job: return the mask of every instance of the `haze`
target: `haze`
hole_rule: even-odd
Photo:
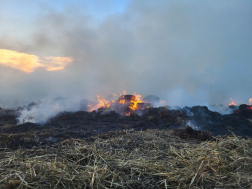
[[[119,1],[115,0],[99,1],[45,1],[39,0],[35,1],[1,0],[0,5],[0,107],[12,107],[25,105],[30,102],[45,99],[53,99],[59,97],[66,97],[72,99],[95,99],[97,94],[106,96],[126,90],[130,93],[137,92],[144,97],[151,94],[159,96],[170,104],[179,106],[186,105],[230,104],[230,96],[237,103],[247,103],[252,94],[251,81],[252,61],[252,2],[248,0],[220,0],[204,1],[197,0],[188,1],[184,0],[176,1],[161,0],[157,1],[147,0],[128,0]]]

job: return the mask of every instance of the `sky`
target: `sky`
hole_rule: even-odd
[[[237,103],[248,103],[249,98],[252,98],[251,76],[252,66],[252,2],[248,0],[214,0],[210,1],[192,0],[161,0],[157,1],[147,0],[94,0],[90,1],[80,0],[67,1],[63,0],[29,0],[25,1],[13,0],[0,0],[0,107],[12,107],[25,105],[31,102],[43,99],[54,99],[58,97],[65,97],[71,99],[95,99],[98,94],[106,97],[114,93],[118,94],[126,89],[128,93],[137,92],[143,96],[156,95],[165,100],[170,104],[179,106],[192,105],[229,104],[231,98]]]

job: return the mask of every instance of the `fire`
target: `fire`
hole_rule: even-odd
[[[25,53],[21,53],[21,52],[3,49],[0,49],[0,65],[6,66],[11,68],[18,69],[27,73],[32,73],[35,69],[39,68],[43,68],[49,71],[61,70],[65,68],[67,65],[73,61],[73,59],[69,57],[42,57],[42,58],[35,55]]]
[[[236,106],[238,104],[234,103],[234,102],[232,98],[230,98],[232,102],[228,105],[231,106],[232,105]]]
[[[115,93],[111,93],[113,94],[113,98],[116,99],[117,95]]]
[[[103,96],[97,95],[97,104],[95,105],[87,105],[89,109],[90,113],[91,112],[100,108],[110,108],[111,106],[111,105],[114,105],[119,104],[128,106],[128,110],[124,113],[127,115],[130,115],[130,112],[136,110],[140,110],[146,108],[150,108],[149,104],[143,100],[141,95],[134,93],[132,94],[134,95],[126,95],[126,90],[122,92],[122,95],[120,92],[120,96],[117,100],[113,100],[112,102],[107,101]],[[117,96],[114,92],[113,94],[113,98],[116,99]],[[146,107],[143,107],[143,104],[146,103]],[[112,110],[113,108],[113,106],[112,106]]]
[[[236,114],[240,113],[240,110],[239,110],[235,112]]]
[[[252,103],[252,98],[250,98],[249,100],[249,104],[251,107]]]
[[[125,104],[125,100],[120,100],[119,103],[121,104]]]
[[[97,95],[97,100],[98,98],[97,102],[99,102],[94,106],[93,107],[91,106],[93,105],[87,105],[88,107],[92,107],[91,109],[90,108],[90,112],[91,112],[100,108],[109,108],[111,104],[110,102],[106,100],[103,96]]]
[[[97,103],[98,104],[94,105],[93,104],[87,105],[88,110],[91,112],[100,108],[108,108],[117,112],[122,113],[128,116],[130,115],[132,111],[141,110],[149,108],[151,108],[151,103],[145,100],[143,100],[141,95],[134,92],[133,95],[130,95],[126,93],[126,90],[121,93],[119,98],[116,97],[118,96],[114,93],[112,93],[113,97],[114,101],[113,99],[110,103],[109,101],[105,99],[103,95],[97,95]],[[165,104],[168,102],[166,101],[161,100],[159,101],[163,104]]]
[[[128,94],[127,93],[125,89],[122,93],[122,95],[120,92],[120,96]]]
[[[132,94],[135,95],[131,97],[131,99],[129,107],[131,110],[138,110],[139,108],[139,104],[145,102],[142,100],[142,96],[138,94],[134,93]]]

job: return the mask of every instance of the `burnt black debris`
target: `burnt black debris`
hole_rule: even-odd
[[[88,141],[92,141],[94,136],[101,135],[112,132],[116,132],[124,130],[138,131],[150,129],[178,129],[173,133],[182,138],[192,138],[198,140],[209,140],[211,135],[231,135],[233,134],[245,137],[252,137],[252,130],[251,115],[250,106],[240,105],[239,110],[240,112],[227,115],[221,115],[220,113],[211,111],[205,106],[186,107],[182,109],[175,110],[171,110],[166,107],[152,108],[146,108],[142,110],[131,111],[129,116],[126,116],[106,108],[102,108],[92,112],[81,111],[73,112],[62,112],[56,116],[48,120],[46,124],[42,125],[31,123],[26,123],[17,125],[16,119],[18,116],[18,111],[7,110],[0,109],[0,149],[7,148],[13,149],[24,148],[31,148],[35,146],[46,147],[54,145],[66,139],[74,138],[81,139],[85,139]],[[129,100],[131,96],[126,96],[123,100]]]
[[[17,120],[16,119],[19,114],[18,111],[8,109],[4,109],[0,107],[0,127],[6,125],[13,125],[17,124]]]
[[[234,113],[242,117],[252,119],[252,106],[246,104],[242,104],[238,107],[240,108]]]
[[[193,115],[191,118],[199,127],[201,130],[205,131],[209,131],[214,135],[228,135],[232,133],[236,135],[242,136],[245,137],[247,136],[252,137],[252,125],[251,120],[250,120],[243,116],[238,116],[240,115],[236,113],[225,115],[221,115],[220,113],[211,111],[205,106],[196,106],[191,108],[191,113],[192,111]]]
[[[228,108],[234,110],[235,111],[239,109],[239,107],[235,105],[229,105]]]
[[[182,129],[178,129],[174,130],[173,134],[180,137],[180,138],[187,139],[196,139],[200,141],[204,141],[211,140],[212,138],[211,133],[209,132],[202,131],[198,130],[194,130],[192,127],[188,126],[186,128]]]

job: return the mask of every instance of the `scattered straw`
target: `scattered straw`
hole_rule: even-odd
[[[173,135],[171,130],[151,130],[134,132],[125,130],[101,135],[95,138],[95,142],[91,143],[84,140],[70,139],[66,140],[57,146],[48,148],[20,149],[13,151],[9,151],[5,149],[0,153],[0,188],[10,189],[11,188],[80,188],[169,188],[252,188],[252,139],[246,139],[234,136],[224,138],[217,137],[210,141],[201,142],[194,140],[185,140]]]

